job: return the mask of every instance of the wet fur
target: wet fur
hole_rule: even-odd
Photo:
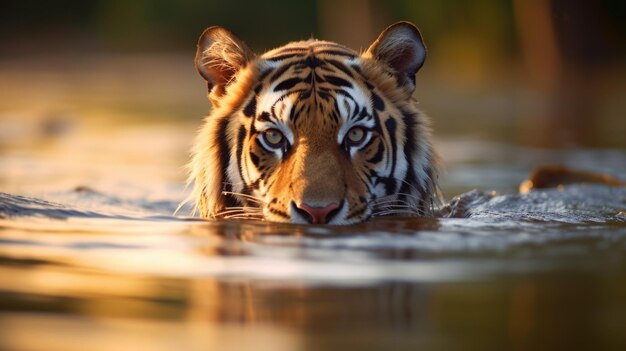
[[[213,111],[205,119],[196,139],[189,167],[196,209],[204,218],[249,218],[301,223],[303,219],[294,211],[292,203],[304,202],[321,205],[330,201],[346,202],[343,211],[333,224],[350,224],[362,222],[373,216],[390,214],[431,215],[433,207],[440,205],[437,158],[430,142],[429,120],[417,107],[417,102],[413,96],[415,74],[423,62],[425,53],[419,34],[413,25],[401,23],[388,28],[365,53],[360,54],[335,43],[313,40],[291,43],[257,57],[231,33],[219,27],[208,28],[200,39],[196,62],[201,75],[207,80]],[[277,116],[272,123],[284,126],[286,137],[291,134],[293,145],[282,153],[269,152],[263,146],[256,128],[263,116],[263,101],[292,112],[301,109],[298,119],[291,117],[284,122]],[[359,150],[342,150],[337,135],[349,118],[338,113],[342,109],[336,101],[344,101],[344,113],[348,105],[367,110],[363,121],[378,121],[371,133],[371,143]],[[361,90],[367,98],[362,107],[354,96],[351,105],[342,96],[342,89],[360,96]],[[394,144],[396,169],[391,169],[389,174],[382,174],[382,164],[389,164]],[[381,148],[381,143],[384,156],[381,162],[368,164]],[[311,80],[292,83],[307,74],[313,75]],[[279,93],[286,102],[271,99]],[[280,83],[289,88],[274,92]],[[292,65],[303,60],[307,64]],[[355,89],[350,91],[346,82]],[[379,186],[387,187],[383,193]]]

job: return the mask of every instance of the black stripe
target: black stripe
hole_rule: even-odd
[[[397,145],[396,141],[396,137],[395,133],[397,128],[396,121],[391,117],[385,122],[385,126],[388,132],[390,142],[392,150],[391,151],[391,166],[390,168],[391,172],[390,176],[393,176],[395,170],[396,164]],[[387,194],[392,193],[387,188]]]
[[[296,106],[292,106],[292,108],[290,112],[290,116],[289,119],[293,122],[291,123],[296,124],[298,119],[299,119],[305,106],[302,104],[297,104]]]
[[[414,131],[415,119],[413,115],[404,111],[403,116],[403,121],[405,125],[405,142],[403,151],[409,165],[407,172],[404,178],[404,182],[401,187],[400,192],[407,193],[411,193],[413,189],[410,188],[409,184],[416,187],[414,188],[419,188],[419,183],[417,179],[417,175],[415,173],[412,157],[415,150],[414,137]]]
[[[272,119],[276,122],[280,122],[280,119],[276,113],[276,105],[288,96],[290,95],[288,94],[284,94],[286,95],[282,95],[278,100],[277,99],[274,103],[270,108],[270,116],[269,114],[270,119]],[[284,104],[283,107],[284,109]]]
[[[375,123],[373,129],[378,132],[381,137],[383,136],[383,132],[382,129],[379,115],[377,111],[375,110],[374,109],[373,114],[373,115]]]
[[[358,102],[357,104],[356,101],[352,96],[351,94],[343,90],[335,90],[337,94],[343,95],[351,100],[358,106]]]
[[[250,150],[249,156],[251,161],[256,168],[259,169],[260,164],[260,160],[258,156],[251,151]]]
[[[367,111],[366,107],[363,107],[360,112],[358,116],[359,117],[354,120],[356,121],[360,121],[367,118],[369,115],[367,112]],[[359,110],[357,109],[355,112],[356,112]],[[355,114],[356,116],[356,113]]]
[[[261,91],[263,86],[262,83],[260,83],[255,87],[254,92],[257,96]]]
[[[348,67],[339,61],[331,59],[327,59],[326,61],[333,66],[351,78],[354,78],[354,76],[352,72],[350,71]]]
[[[375,183],[378,184],[383,184],[385,188],[386,194],[389,195],[395,193],[396,184],[396,180],[394,178],[390,177],[378,177]]]
[[[332,84],[337,86],[344,87],[352,88],[353,84],[350,82],[342,78],[332,75],[326,75],[325,77],[326,81],[327,81]]]
[[[243,169],[244,165],[243,166],[241,162],[243,150],[243,145],[246,135],[246,130],[244,126],[243,125],[239,127],[239,132],[237,136],[237,147],[236,151],[237,161],[238,168],[241,180],[244,181],[243,173]]]
[[[309,74],[304,79],[305,82],[309,84],[310,84],[312,89],[315,89],[315,85],[316,81],[319,82],[323,82],[324,80],[317,74],[316,74],[314,70],[311,70]]]
[[[338,123],[339,121],[339,116],[338,112],[333,110],[334,111],[330,111],[330,116],[335,123]]]
[[[288,69],[292,67],[292,65],[290,64],[284,64],[284,65],[278,68],[272,75],[269,80],[270,82],[274,82],[276,80],[285,73]]]
[[[303,99],[301,100],[308,99],[311,95],[311,90],[303,89],[300,91],[299,99]]]
[[[368,159],[367,162],[375,164],[379,163],[382,159],[384,154],[384,143],[381,141],[379,141],[378,149],[372,158]],[[372,139],[374,139],[373,136]]]
[[[354,110],[351,116],[350,115],[350,119],[354,119],[359,113],[359,107],[357,103],[352,99],[350,99],[354,104]]]
[[[270,115],[267,111],[263,111],[265,112],[260,113],[258,117],[257,118],[258,121],[269,122],[270,120]]]
[[[401,187],[399,191],[401,193],[409,193],[409,194],[413,192],[413,188],[410,185],[414,186],[417,189],[419,189],[419,183],[417,183],[417,179],[414,170],[410,165],[408,169],[407,173],[403,180]]]
[[[274,214],[284,218],[290,219],[290,216],[285,212],[275,209],[268,207],[268,211]]]
[[[254,190],[258,190],[260,184],[261,178],[259,178],[256,180],[251,184],[250,184],[249,188]],[[252,192],[253,191],[249,192],[252,193]]]
[[[261,81],[265,79],[269,73],[270,73],[274,70],[272,68],[268,68],[259,75],[258,80],[259,81]]]
[[[251,117],[255,115],[256,113],[256,95],[252,97],[250,101],[245,107],[243,111],[244,115],[248,117]]]
[[[357,209],[352,212],[348,214],[346,218],[349,219],[353,218],[357,216],[361,215],[366,212],[367,208],[366,204],[365,206],[363,206],[359,209]]]
[[[283,90],[287,90],[293,87],[297,84],[303,81],[302,80],[301,78],[295,77],[297,78],[290,78],[285,80],[280,83],[274,88],[274,92],[280,91]]]
[[[318,67],[321,67],[326,65],[325,62],[319,59],[315,56],[314,55],[310,55],[304,60],[303,64],[307,67],[314,69]]]
[[[383,111],[385,108],[385,104],[381,97],[377,94],[373,92],[372,93],[372,99],[375,110],[376,109],[380,111]]]
[[[335,108],[331,111],[330,112],[331,117],[337,122],[338,122],[340,113],[339,114],[340,109],[339,108],[337,99],[333,99],[334,107]]]
[[[232,187],[227,177],[227,171],[230,161],[230,149],[227,136],[227,129],[229,121],[228,115],[219,121],[218,126],[218,130],[216,136],[216,143],[218,150],[218,157],[221,171],[222,183],[222,192],[232,192]],[[230,194],[222,195],[224,198],[226,207],[235,207],[238,201]]]
[[[332,96],[332,95],[325,91],[321,90],[317,90],[317,96],[318,96],[323,100],[329,100]]]
[[[222,181],[227,182],[227,170],[229,165],[230,159],[230,150],[227,137],[226,132],[228,126],[229,118],[224,116],[219,122],[218,127],[218,131],[216,136],[217,140],[218,152],[218,157],[222,172]],[[228,183],[224,183],[223,190],[228,191],[232,191],[232,186]]]

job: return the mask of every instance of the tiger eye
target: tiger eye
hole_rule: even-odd
[[[358,127],[354,127],[349,130],[347,136],[349,143],[354,144],[352,145],[362,142],[365,137],[366,133],[364,129],[365,128]]]
[[[264,132],[263,131],[263,135],[267,144],[272,147],[279,147],[283,144],[284,138],[283,134],[280,131],[276,129],[269,129]]]

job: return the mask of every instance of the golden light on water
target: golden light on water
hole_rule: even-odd
[[[122,345],[124,349],[135,350],[170,350],[174,349],[195,350],[205,350],[209,349],[230,350],[254,349],[261,345],[272,345],[272,349],[277,351],[297,350],[303,347],[301,339],[289,330],[270,325],[258,325],[252,331],[244,330],[238,325],[227,325],[208,328],[200,324],[185,324],[163,321],[143,321],[119,319],[81,319],[44,315],[29,315],[13,316],[9,315],[0,315],[0,323],[3,327],[3,348],[21,350],[84,350],[85,345],[89,345],[89,349],[95,351],[117,349]]]
[[[616,2],[500,1],[459,2],[423,1],[324,1],[227,3],[160,1],[151,2],[95,1],[68,4],[16,2],[3,4],[0,16],[0,188],[0,350],[205,350],[462,349],[472,345],[484,349],[624,349],[624,219],[622,188],[593,188],[605,183],[619,186],[623,181],[626,120],[626,73],[623,47],[624,11]],[[219,23],[234,31],[258,52],[313,35],[364,49],[385,26],[398,20],[410,20],[420,27],[429,51],[425,66],[418,72],[416,97],[422,109],[433,119],[434,139],[447,171],[440,178],[448,198],[478,188],[496,200],[477,209],[476,219],[381,218],[360,226],[338,228],[284,225],[250,221],[208,222],[190,219],[191,206],[184,206],[177,218],[171,213],[188,194],[185,166],[196,131],[209,109],[205,84],[192,66],[196,40],[203,28]],[[535,165],[560,164],[613,176],[595,178],[584,172],[570,173],[566,183],[553,184],[528,176]],[[526,191],[533,187],[559,187],[553,192]],[[583,180],[586,186],[568,187]]]

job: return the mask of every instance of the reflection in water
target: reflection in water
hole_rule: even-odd
[[[524,349],[594,349],[622,345],[623,310],[626,305],[624,280],[610,273],[601,276],[578,272],[521,275],[514,279],[446,282],[433,284],[414,282],[392,282],[360,287],[310,286],[297,280],[263,281],[236,279],[195,278],[181,281],[124,276],[84,275],[75,270],[73,280],[55,279],[58,289],[40,293],[3,294],[0,337],[1,349],[80,350],[86,344],[93,350],[107,350],[124,344],[124,348],[145,347],[156,350],[168,350],[174,345],[184,345],[186,349],[258,349],[261,339],[276,350],[311,349],[338,349],[350,345],[365,350],[377,350],[386,345],[395,345],[394,349],[410,350],[420,347],[440,349],[461,348],[471,345],[478,348],[509,349],[515,346]],[[23,272],[3,270],[3,277],[12,279]],[[39,268],[51,278],[56,274],[53,268]],[[83,286],[75,290],[70,286]]]
[[[589,225],[552,222],[486,221],[484,212],[481,219],[454,219],[382,218],[360,226],[346,227],[303,226],[245,221],[205,222],[171,218],[170,220],[74,217],[61,219],[25,218],[3,219],[0,228],[0,349],[33,350],[66,350],[126,348],[172,349],[173,345],[191,350],[220,349],[231,350],[258,349],[260,341],[274,350],[355,348],[374,351],[393,345],[397,350],[467,348],[520,349],[568,349],[613,348],[623,345],[622,327],[625,321],[626,295],[626,265],[622,254],[626,243],[626,227],[621,223]]]
[[[185,163],[188,138],[195,126],[175,125],[123,125],[109,130],[87,121],[61,132],[64,138],[34,142],[10,140],[0,146],[0,191],[26,196],[0,194],[0,350],[109,350],[113,349],[188,350],[330,350],[334,349],[393,350],[490,348],[495,349],[624,349],[623,327],[626,323],[625,207],[626,189],[594,185],[573,185],[519,195],[513,193],[532,167],[539,163],[559,163],[605,172],[623,180],[626,165],[624,153],[618,150],[539,150],[473,140],[438,140],[438,147],[449,164],[444,186],[450,196],[473,189],[498,190],[498,195],[467,193],[458,200],[475,200],[461,212],[471,218],[379,218],[362,225],[347,227],[302,226],[248,221],[206,221],[170,215],[185,195],[181,165]]]

